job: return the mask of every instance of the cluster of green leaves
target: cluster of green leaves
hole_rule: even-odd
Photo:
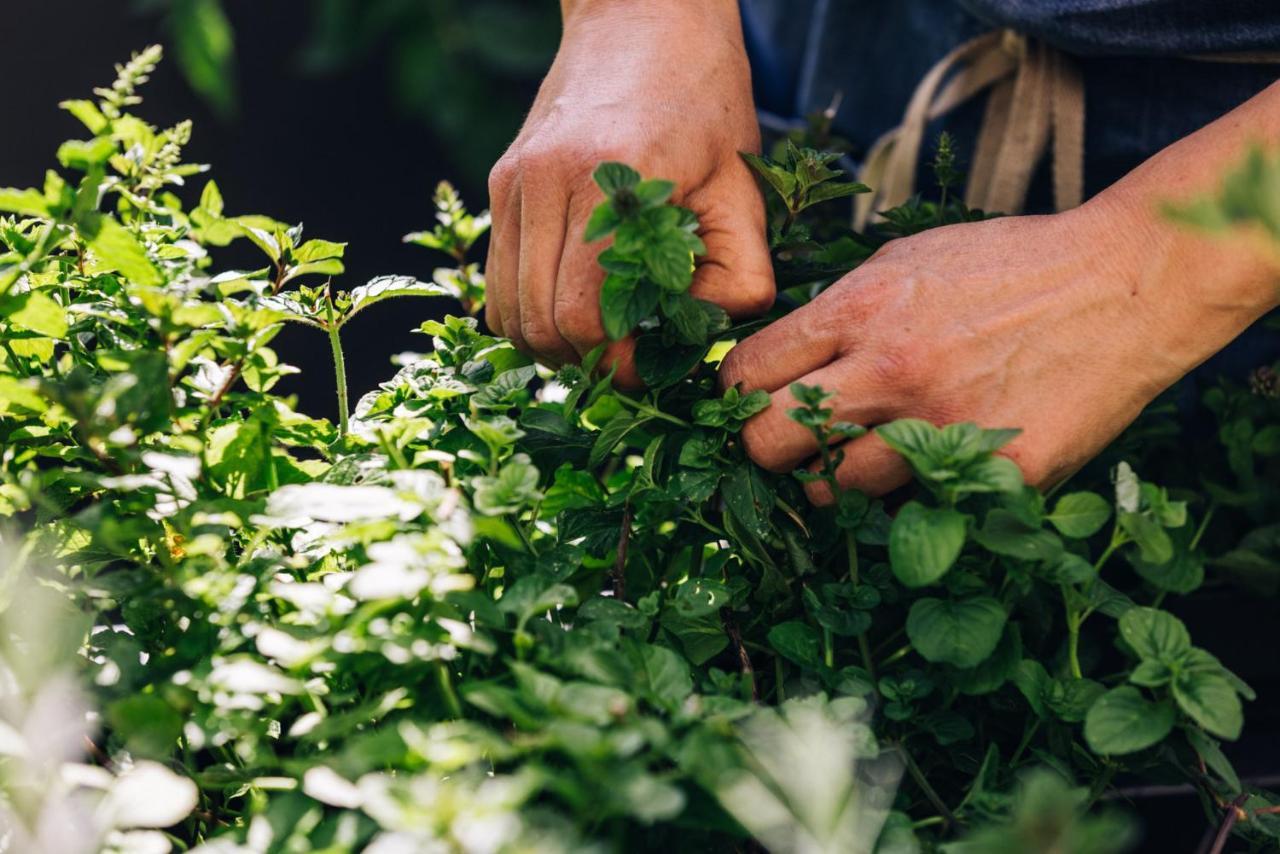
[[[796,385],[790,416],[818,437],[822,464],[816,474],[774,475],[750,463],[737,434],[770,398],[716,387],[714,364],[745,331],[688,294],[700,245],[694,216],[668,202],[674,187],[608,163],[596,175],[605,197],[586,238],[612,237],[602,304],[611,336],[637,331],[644,393],[621,393],[595,371],[600,355],[552,375],[464,314],[421,324],[433,347],[346,410],[341,331],[368,303],[392,296],[443,296],[481,305],[482,279],[465,257],[486,226],[441,187],[435,231],[410,237],[461,265],[431,282],[388,276],[342,293],[326,281],[341,273],[343,247],[262,216],[229,217],[212,182],[189,211],[173,189],[200,170],[180,163],[182,132],[161,132],[129,114],[135,82],[159,57],[144,53],[99,102],[69,102],[92,138],[63,146],[60,159],[75,181],[51,172],[42,189],[0,191],[0,512],[23,526],[9,572],[29,568],[88,617],[79,666],[104,720],[91,759],[114,769],[142,759],[167,763],[197,784],[198,807],[167,832],[182,846],[219,850],[571,850],[666,846],[871,851],[1118,851],[1128,837],[1113,817],[1087,814],[1120,775],[1191,780],[1209,805],[1239,802],[1251,818],[1237,826],[1260,841],[1275,836],[1271,796],[1239,781],[1219,743],[1237,737],[1248,687],[1191,638],[1163,602],[1195,592],[1213,572],[1260,586],[1280,575],[1275,532],[1278,401],[1229,384],[1208,397],[1222,425],[1203,457],[1168,452],[1182,438],[1161,406],[1059,497],[1036,493],[999,451],[1015,432],[906,420],[874,428],[916,473],[911,494],[888,503],[837,487],[842,443],[867,431],[832,419],[831,393]],[[286,321],[324,329],[333,345],[342,417],[337,426],[301,413],[271,388],[289,370],[269,346]],[[784,163],[784,207],[835,177],[829,160],[800,153]],[[240,239],[264,253],[263,269],[215,272],[213,252]],[[788,228],[814,236],[837,230],[807,203]],[[811,507],[802,486],[818,477],[838,494],[833,507]],[[1171,491],[1135,476],[1170,458]],[[830,279],[823,271],[793,292],[801,298]],[[5,756],[0,773],[10,785],[17,758]]]

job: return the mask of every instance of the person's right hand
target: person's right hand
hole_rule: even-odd
[[[578,360],[606,339],[598,300],[603,275],[595,259],[604,246],[583,241],[588,218],[604,197],[591,178],[602,161],[624,161],[647,176],[677,182],[675,201],[698,214],[708,252],[699,262],[691,293],[720,305],[734,318],[760,313],[771,306],[775,293],[766,235],[763,201],[752,174],[738,153],[759,151],[760,140],[737,6],[732,0],[572,0],[566,3],[562,46],[519,136],[489,177],[493,232],[486,273],[489,295],[485,319],[492,330],[544,362],[557,365]],[[627,339],[610,344],[600,365],[616,367],[615,381],[621,386],[641,386],[633,361],[634,341]]]

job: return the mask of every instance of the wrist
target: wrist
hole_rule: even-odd
[[[741,20],[737,0],[561,0],[562,18],[566,37],[570,36],[576,29],[602,22],[612,25],[619,23],[651,23],[664,25],[670,33],[684,33],[690,30],[727,36],[738,43],[742,41]]]
[[[1171,194],[1162,185],[1151,189],[1140,182],[1125,180],[1103,192],[1073,213],[1113,272],[1120,295],[1131,306],[1136,329],[1148,331],[1152,354],[1167,370],[1170,383],[1217,352],[1263,315],[1280,305],[1280,253],[1238,234],[1209,233],[1177,222],[1164,211]]]

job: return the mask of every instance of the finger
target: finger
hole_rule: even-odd
[[[757,316],[772,308],[776,292],[766,230],[763,203],[754,183],[750,181],[745,192],[732,192],[726,196],[717,195],[713,204],[699,213],[702,225],[701,235],[708,251],[699,263],[690,292],[693,296],[718,304],[735,319]]]
[[[517,295],[521,338],[531,353],[543,360],[557,365],[576,360],[578,351],[559,333],[554,317],[558,271],[566,239],[568,199],[563,184],[553,179],[525,175],[521,183],[519,269]]]
[[[554,298],[554,322],[561,335],[582,358],[606,340],[600,305],[600,290],[605,274],[597,260],[599,254],[610,244],[607,240],[588,244],[583,239],[587,220],[598,199],[584,194],[570,201],[570,221],[559,265]],[[633,335],[620,340],[608,342],[597,371],[603,374],[614,369],[614,386],[625,389],[638,389],[644,386],[635,366],[635,341]]]
[[[788,413],[800,405],[795,399],[789,385],[772,392],[770,406],[747,423],[742,430],[743,443],[751,459],[763,468],[780,473],[790,472],[817,453],[818,442],[811,430],[795,421]],[[877,393],[857,362],[852,359],[844,359],[798,379],[803,384],[840,392],[826,405],[833,410],[832,421],[847,421],[862,425],[879,424],[891,417],[891,402]]]
[[[583,238],[587,220],[597,198],[580,193],[570,201],[570,223],[559,264],[553,304],[553,319],[559,334],[583,357],[606,339],[600,305],[600,289],[605,275],[597,260],[598,256],[610,243],[603,241],[587,244]]]
[[[496,236],[490,242],[484,272],[486,295],[484,314],[486,326],[494,337],[505,337],[500,309],[496,295],[501,277],[499,266],[499,259],[498,244]]]
[[[500,334],[510,339],[518,349],[526,349],[520,326],[519,291],[520,257],[522,240],[521,223],[521,210],[522,204],[520,188],[521,179],[518,175],[513,180],[507,196],[501,206],[494,199],[493,231],[491,254],[496,277],[487,281],[488,299],[491,304],[492,317],[500,323]]]
[[[846,443],[838,449],[843,452],[843,459],[836,470],[836,479],[842,489],[856,489],[874,497],[882,496],[908,483],[911,478],[911,471],[905,460],[885,444],[881,438],[872,433]],[[828,484],[823,481],[805,484],[806,493],[813,503],[823,506],[833,503],[834,497]],[[821,471],[821,462],[810,467],[812,471]]]
[[[598,372],[606,375],[611,368],[614,372],[612,384],[618,388],[628,390],[638,390],[644,388],[645,384],[638,372],[635,360],[635,338],[629,337],[613,342],[607,346],[599,364]]]
[[[720,385],[726,388],[740,385],[747,391],[762,389],[773,392],[827,365],[840,355],[841,337],[829,308],[832,302],[824,299],[828,292],[740,342],[725,356],[720,373]]]

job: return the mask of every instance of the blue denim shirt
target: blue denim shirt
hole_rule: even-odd
[[[1236,107],[1280,77],[1280,65],[1207,63],[1187,58],[1200,53],[1280,51],[1280,0],[740,0],[759,104],[765,124],[789,122],[828,106],[839,92],[842,106],[836,120],[836,131],[853,142],[855,161],[885,131],[897,125],[917,83],[940,58],[960,42],[999,26],[1042,38],[1076,57],[1086,84],[1086,195],[1091,195],[1108,186],[1156,152]],[[1200,376],[1226,374],[1241,382],[1250,369],[1280,357],[1280,335],[1255,328],[1196,373]],[[956,111],[930,130],[931,137],[945,127],[955,133],[963,160],[974,141],[983,106],[978,102]],[[1046,212],[1050,207],[1048,169],[1041,169],[1028,200],[1027,212]],[[1184,402],[1194,398],[1194,389],[1184,388]]]
[[[997,27],[1008,27],[1044,39],[1076,56],[1084,76],[1086,93],[1086,192],[1090,195],[1108,186],[1149,156],[1237,106],[1280,77],[1280,65],[1218,64],[1192,60],[1190,55],[1250,51],[1280,51],[1280,0],[741,0],[760,107],[783,119],[798,118],[829,105],[838,92],[844,97],[836,128],[855,144],[855,159],[883,132],[897,124],[916,85],[937,60],[962,41]],[[982,108],[977,103],[946,120],[963,146],[972,143]],[[1033,191],[1028,210],[1047,204],[1048,194]]]

